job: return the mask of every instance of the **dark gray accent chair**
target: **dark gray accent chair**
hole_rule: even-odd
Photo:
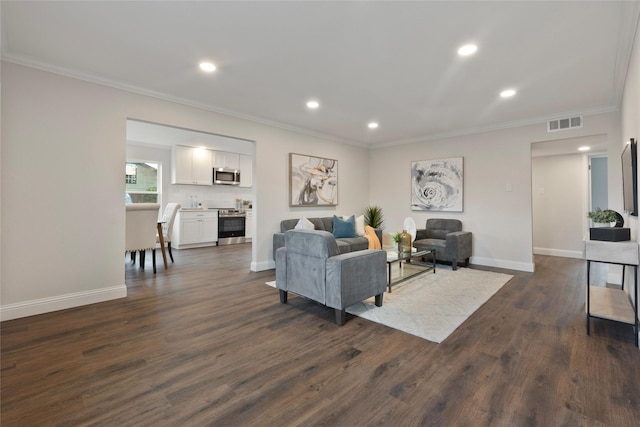
[[[329,307],[335,309],[336,323],[341,326],[345,323],[346,315],[345,308],[375,295],[375,306],[382,306],[383,294],[386,287],[386,252],[382,250],[362,250],[340,254],[333,234],[326,231],[312,230],[290,230],[285,232],[285,246],[276,250],[276,286],[279,290],[281,303],[287,303],[289,291],[306,298],[316,301]]]
[[[472,253],[472,233],[467,231],[462,231],[462,222],[456,219],[427,219],[425,229],[420,229],[416,230],[416,236],[413,246],[419,250],[426,249],[434,249],[436,252],[436,259],[442,261],[451,262],[453,270],[457,270],[457,264],[463,264],[467,267]]]

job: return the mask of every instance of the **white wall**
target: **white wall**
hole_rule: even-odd
[[[392,233],[401,229],[404,217],[412,216],[419,227],[424,227],[427,218],[439,217],[460,219],[463,223],[463,229],[473,232],[473,256],[470,261],[476,264],[527,271],[533,271],[532,210],[532,187],[531,144],[535,142],[551,141],[563,138],[575,138],[596,135],[613,135],[612,140],[617,142],[619,133],[619,116],[616,112],[585,117],[583,128],[553,133],[546,132],[546,123],[417,143],[371,150],[371,203],[382,206],[386,219],[386,233]],[[410,166],[412,161],[464,156],[464,213],[444,212],[438,213],[413,212],[410,208]],[[614,186],[621,181],[621,177],[609,177]]]
[[[391,233],[400,230],[405,217],[412,216],[419,228],[423,228],[427,218],[456,218],[462,221],[464,229],[473,233],[473,252],[472,263],[529,271],[533,271],[531,231],[531,179],[529,139],[519,130],[504,130],[486,133],[373,150],[371,154],[371,203],[381,205],[386,218],[385,231]],[[412,161],[446,158],[451,157],[464,157],[464,213],[440,212],[428,213],[410,210],[410,170]],[[509,184],[512,191],[506,191]]]
[[[532,161],[533,240],[535,254],[580,258],[584,258],[584,230],[588,205],[588,157],[582,153],[569,155],[534,157]]]
[[[124,273],[124,191],[123,166],[126,159],[126,121],[130,118],[241,138],[256,141],[253,200],[255,223],[251,269],[258,270],[272,267],[272,234],[279,230],[280,219],[308,215],[324,215],[362,212],[369,199],[368,189],[369,175],[367,150],[137,94],[123,91],[2,61],[2,177],[0,319],[4,320],[126,296]],[[293,152],[339,159],[339,207],[330,209],[289,208],[288,203],[288,152]]]
[[[629,138],[635,138],[636,142],[640,142],[640,29],[636,34],[631,58],[628,70],[627,75],[621,109],[622,124],[621,125],[621,137],[617,142],[620,154]],[[636,240],[640,241],[640,227],[638,227],[638,217],[630,217],[629,222],[635,232]]]
[[[640,31],[637,31],[635,39],[631,58],[628,70],[621,110],[622,122],[622,136],[619,141],[618,146],[621,153],[624,145],[630,138],[635,138],[637,142],[640,138]],[[636,241],[640,241],[640,228],[638,225],[638,217],[629,216],[628,222]],[[633,280],[633,276],[629,275],[626,279],[627,283],[631,283],[630,280]],[[635,296],[632,292],[631,298],[635,301]],[[628,286],[627,292],[633,287]]]

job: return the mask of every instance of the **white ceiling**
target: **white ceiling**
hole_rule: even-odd
[[[553,118],[617,110],[640,11],[639,1],[505,2],[472,1],[376,2],[273,2],[269,1],[139,2],[2,1],[2,59],[48,70],[352,144],[373,147],[534,123]],[[480,47],[474,56],[463,58],[455,53],[460,45],[472,42]],[[211,75],[198,70],[199,61],[212,60],[219,69]],[[502,100],[498,95],[504,88],[516,88],[517,96]],[[304,106],[311,97],[320,101],[320,108],[312,112]],[[380,123],[375,131],[365,126],[372,119]]]

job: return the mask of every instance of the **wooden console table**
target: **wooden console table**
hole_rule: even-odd
[[[586,296],[586,310],[587,314],[586,323],[587,335],[590,335],[590,318],[597,318],[609,320],[633,326],[635,346],[639,347],[638,336],[638,266],[640,262],[638,242],[634,241],[610,242],[604,241],[586,240],[587,279]],[[623,265],[622,278],[622,290],[590,285],[590,270],[591,262],[598,262],[619,265]],[[629,295],[624,292],[625,266],[632,266],[634,270],[633,289],[628,287]],[[631,300],[631,292],[634,292],[635,298]]]

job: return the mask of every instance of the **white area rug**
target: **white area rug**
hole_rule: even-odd
[[[375,307],[374,297],[345,309],[349,313],[394,328],[436,343],[441,343],[505,284],[514,276],[506,274],[463,268],[454,271],[438,265],[436,274],[428,272],[395,285],[392,289],[392,293],[384,292],[383,307]],[[275,282],[271,282],[267,285],[275,286]]]

